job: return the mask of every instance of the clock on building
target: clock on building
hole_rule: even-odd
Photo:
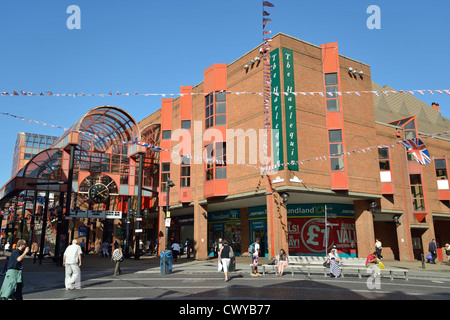
[[[95,203],[103,203],[108,199],[109,195],[109,190],[107,186],[101,183],[96,183],[89,188],[89,199]]]

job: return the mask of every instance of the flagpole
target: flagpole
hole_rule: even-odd
[[[328,231],[327,214],[327,207],[325,204],[325,257],[327,256],[328,240]]]

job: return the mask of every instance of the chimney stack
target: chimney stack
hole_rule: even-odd
[[[431,106],[438,111],[440,111],[440,108],[438,103],[434,102],[432,102]]]

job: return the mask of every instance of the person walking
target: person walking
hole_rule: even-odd
[[[285,251],[284,249],[280,249],[280,251],[276,258],[278,270],[277,276],[282,276],[284,272],[284,268],[288,266],[288,256]]]
[[[114,250],[112,254],[111,260],[116,263],[115,264],[114,275],[118,277],[121,273],[120,264],[123,260],[123,255],[122,250],[117,242],[115,242],[114,245]]]
[[[102,255],[105,257],[109,257],[109,243],[106,241],[104,241],[102,245]]]
[[[71,246],[70,244],[66,249],[63,256],[63,266],[65,266],[65,286],[66,290],[80,289],[80,277],[81,273],[80,269],[82,262],[82,253],[81,248],[78,244],[78,240],[74,239]]]
[[[381,254],[382,250],[382,244],[379,238],[377,238],[375,242],[375,250],[377,253],[380,260],[383,258]]]
[[[219,257],[219,253],[221,248],[223,245],[222,238],[219,238],[217,242],[214,245],[214,249],[215,257]]]
[[[231,259],[234,255],[233,250],[228,244],[228,240],[224,240],[221,248],[218,255],[219,257],[219,263],[221,263],[222,264],[225,278],[224,281],[227,282],[229,281],[228,274]]]
[[[187,238],[185,244],[186,249],[186,253],[187,259],[190,259],[191,247],[191,243],[189,238]]]
[[[23,286],[22,262],[27,253],[28,253],[29,249],[25,240],[21,239],[17,243],[16,248],[10,255],[7,267],[7,271],[0,292],[0,296],[2,300],[6,300],[10,298],[17,300],[23,300],[22,290]]]
[[[428,250],[430,253],[432,257],[430,264],[436,264],[435,259],[436,261],[437,255],[437,246],[435,240],[436,239],[431,239],[433,240],[429,243],[429,247]]]
[[[330,275],[335,277],[336,278],[340,277],[339,261],[339,257],[337,253],[337,250],[331,250],[327,257],[327,261],[330,265]]]
[[[178,242],[174,241],[174,242],[171,247],[173,251],[173,258],[176,263],[177,259],[177,258],[180,252],[180,244],[179,246]]]
[[[258,271],[259,256],[260,250],[260,246],[259,241],[260,243],[260,238],[257,238],[255,243],[253,243],[253,246],[251,254],[252,254],[252,263],[253,267],[252,272],[252,277],[254,277],[261,276],[261,275]]]

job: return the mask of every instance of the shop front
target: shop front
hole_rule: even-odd
[[[249,231],[249,235],[250,243],[254,243],[258,237],[260,240],[260,256],[268,257],[268,250],[267,227],[267,211],[266,206],[259,206],[255,207],[248,207]]]
[[[333,246],[337,247],[338,252],[341,257],[356,257],[357,250],[354,210],[353,205],[341,204],[288,204],[287,208],[289,241],[289,255],[303,255],[324,256]],[[328,227],[325,229],[325,220],[326,218]]]
[[[214,244],[221,238],[228,241],[236,255],[239,256],[241,252],[241,218],[240,209],[233,209],[229,210],[214,212],[208,212],[208,255],[214,255]]]

